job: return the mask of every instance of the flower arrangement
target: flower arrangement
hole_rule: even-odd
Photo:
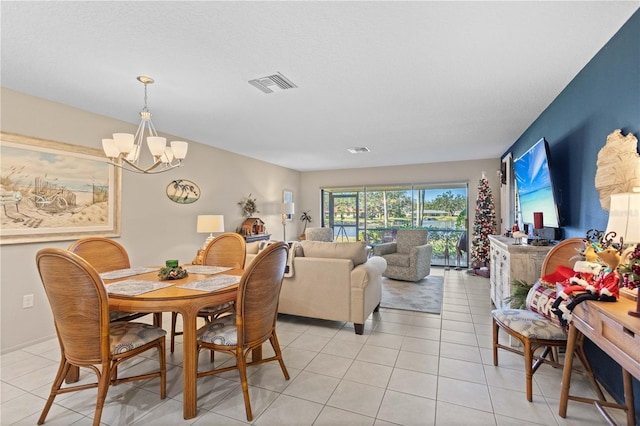
[[[188,276],[188,272],[180,266],[175,267],[163,267],[159,269],[158,277],[162,280],[175,280],[183,278]]]
[[[247,197],[242,199],[238,204],[241,208],[243,217],[250,217],[256,213],[260,213],[257,207],[256,199],[251,197],[251,192]]]

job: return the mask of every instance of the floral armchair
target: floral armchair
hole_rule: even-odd
[[[432,247],[428,242],[428,231],[425,229],[399,229],[396,238],[395,242],[385,243],[374,246],[373,251],[374,256],[382,256],[387,262],[387,269],[382,275],[392,279],[415,282],[420,280],[429,275],[430,271],[432,251]]]

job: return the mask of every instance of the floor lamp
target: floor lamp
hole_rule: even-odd
[[[286,224],[289,219],[289,216],[294,214],[295,210],[294,209],[294,203],[292,202],[285,202],[282,206],[282,214],[283,236],[283,241],[287,242],[286,235]]]

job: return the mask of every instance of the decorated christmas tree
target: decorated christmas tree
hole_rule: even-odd
[[[488,266],[490,258],[489,251],[490,244],[488,236],[496,233],[495,206],[494,199],[486,177],[483,173],[478,186],[478,195],[476,203],[475,216],[473,230],[471,253],[473,267],[478,268]]]

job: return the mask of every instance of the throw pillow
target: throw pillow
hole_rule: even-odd
[[[527,309],[538,313],[551,321],[556,325],[561,326],[558,316],[553,313],[551,309],[557,297],[556,288],[550,288],[542,284],[542,280],[538,280],[532,287],[527,295],[526,304]]]

